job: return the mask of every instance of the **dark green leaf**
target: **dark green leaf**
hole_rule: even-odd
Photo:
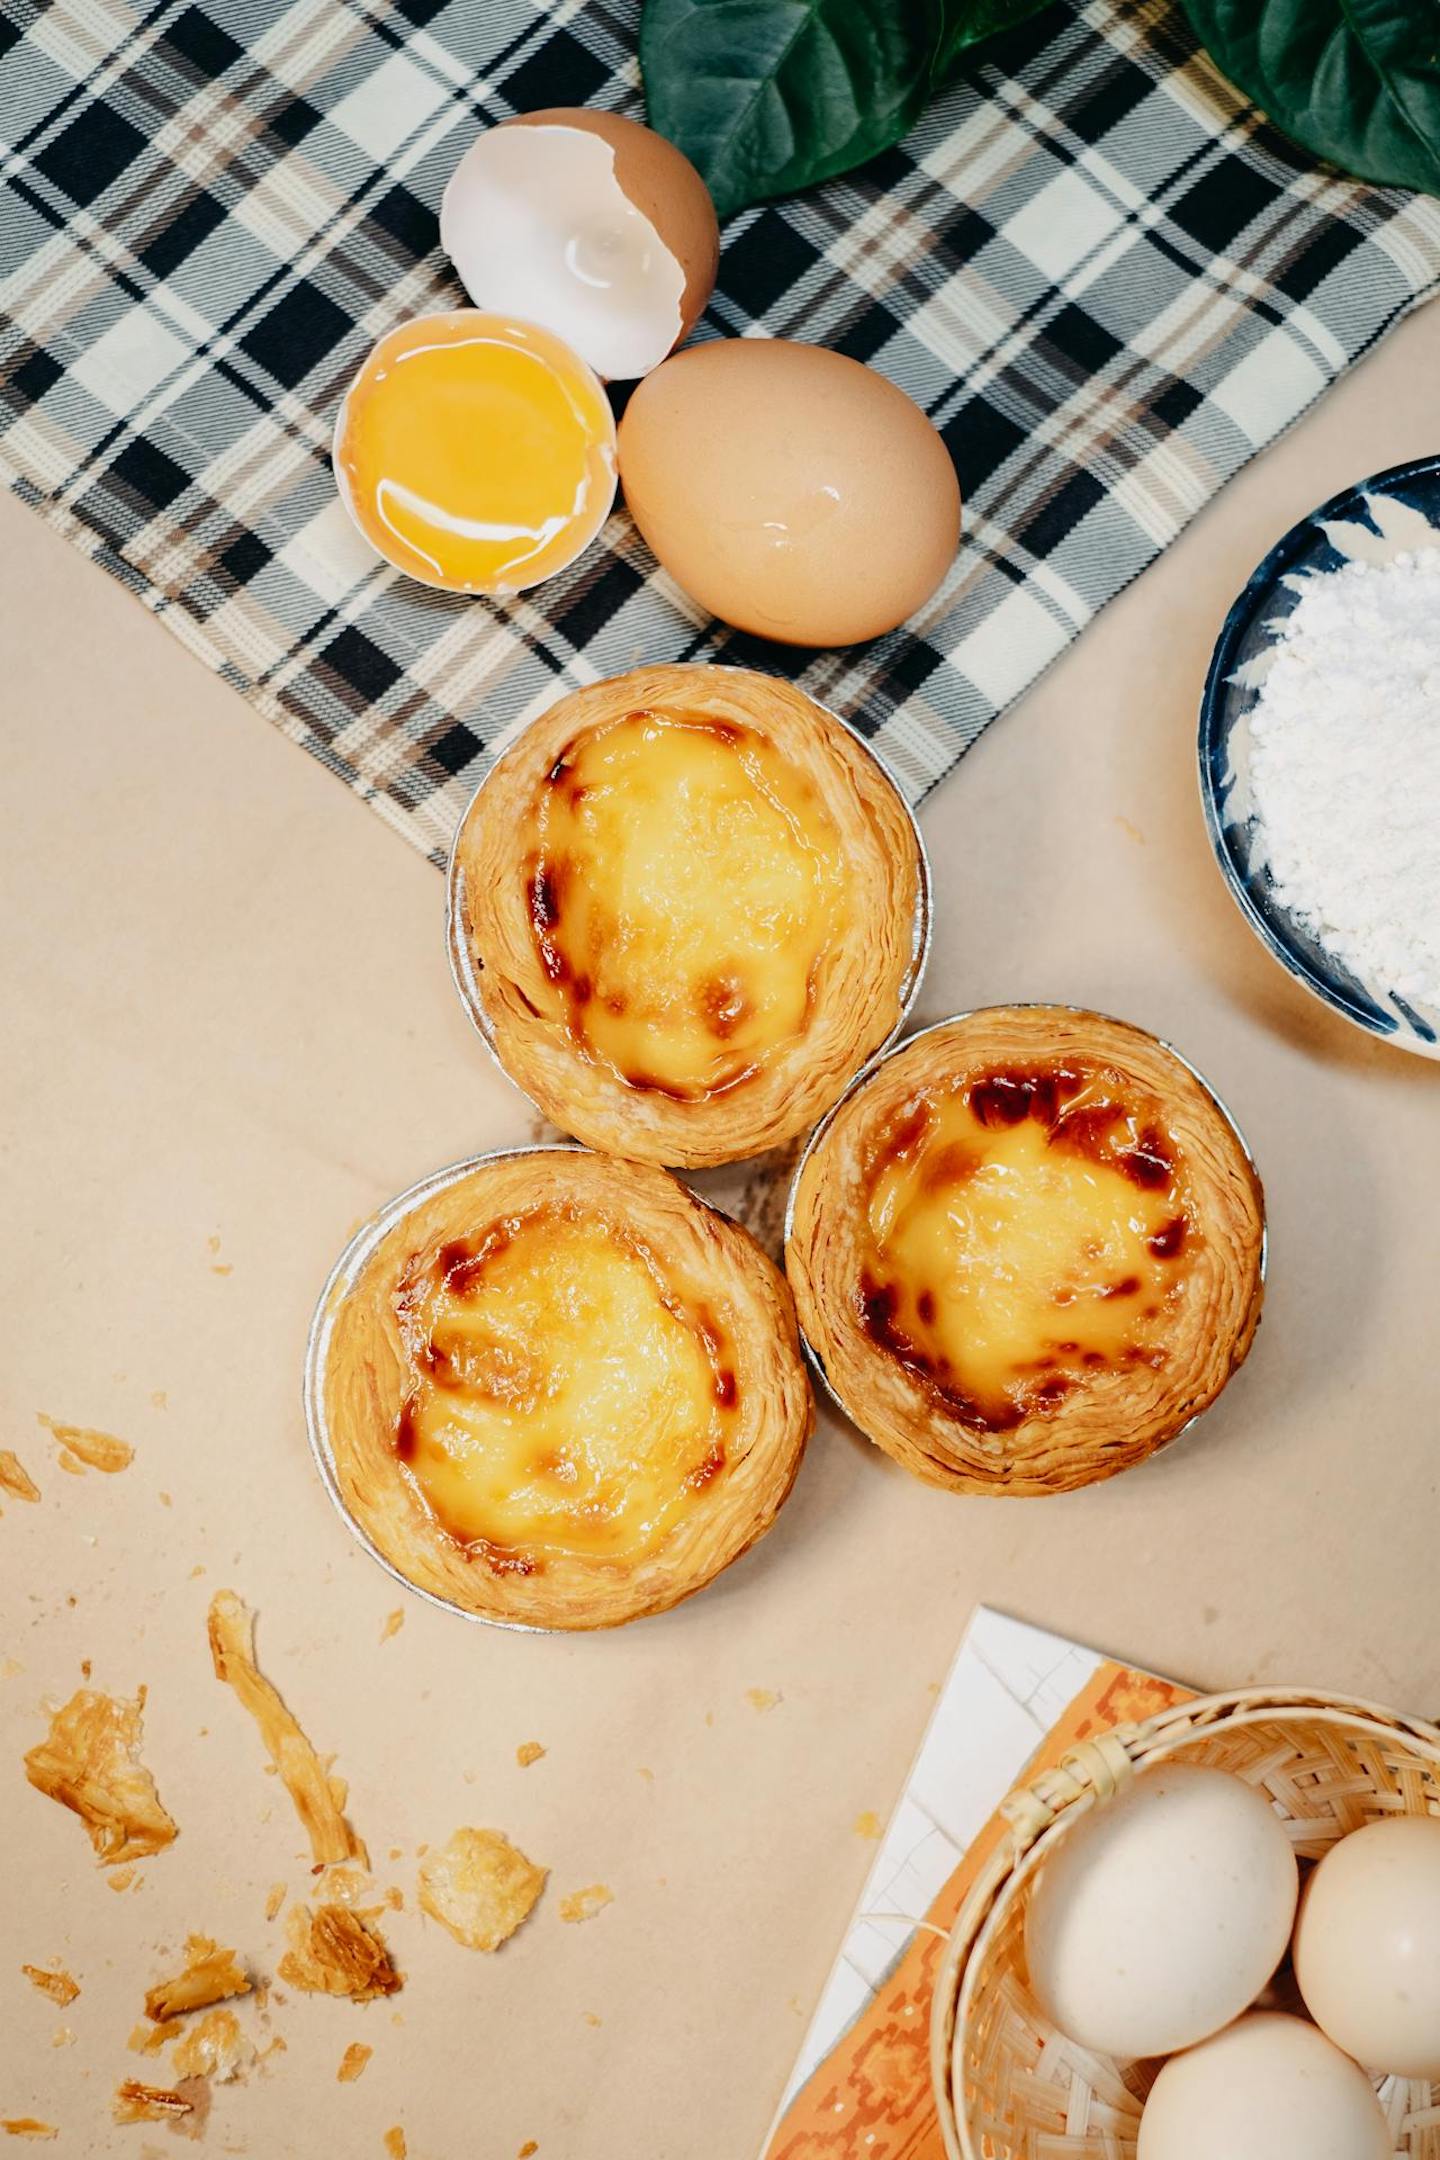
[[[930,89],[946,14],[941,0],[646,0],[641,27],[640,50],[650,122],[689,156],[707,182],[722,218],[765,198],[797,190],[857,165],[895,143],[918,118]]]
[[[1440,194],[1440,7],[1435,0],[1183,0],[1192,23],[1218,68],[1257,104],[1280,130],[1321,158],[1358,177]]]
[[[957,67],[968,62],[974,46],[1012,27],[1053,4],[1053,0],[947,0],[942,45],[936,69],[937,81],[948,80]]]

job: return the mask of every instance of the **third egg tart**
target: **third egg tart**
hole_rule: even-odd
[[[812,1125],[897,1027],[918,979],[928,927],[928,890],[917,828],[892,781],[858,738],[789,682],[743,670],[679,664],[643,668],[567,695],[523,732],[481,785],[456,838],[450,882],[450,952],[463,997],[505,1069],[553,1123],[592,1146],[637,1159],[689,1168],[732,1161],[781,1144]]]
[[[1090,1483],[1141,1462],[1211,1403],[1247,1353],[1261,1312],[1265,1241],[1262,1189],[1243,1141],[1213,1094],[1175,1053],[1135,1027],[1071,1008],[1025,1006],[985,1009],[927,1030],[881,1061],[841,1104],[803,1157],[792,1194],[786,1260],[804,1333],[837,1398],[870,1438],[917,1475],[954,1490],[1019,1495],[1051,1493]]]
[[[415,1587],[471,1616],[524,1627],[601,1628],[664,1609],[703,1586],[768,1528],[790,1490],[813,1417],[788,1286],[747,1232],[702,1204],[664,1171],[565,1148],[543,1148],[458,1165],[404,1196],[358,1236],[337,1267],[316,1314],[307,1369],[307,1409],[318,1463],[342,1511],[375,1555]]]

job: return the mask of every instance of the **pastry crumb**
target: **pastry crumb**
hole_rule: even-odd
[[[57,2127],[34,2118],[24,2117],[20,2118],[0,2119],[0,2127],[8,2136],[39,2140],[55,2139],[59,2133]]]
[[[48,1969],[22,1963],[20,1970],[38,1991],[47,1995],[60,2007],[66,2007],[78,1997],[81,1991],[79,1984],[63,1965]]]
[[[165,1410],[168,1406],[168,1395],[165,1389],[156,1389],[151,1392],[150,1401],[153,1407],[158,1410]]]
[[[344,2083],[354,2082],[362,2075],[373,2053],[373,2049],[363,2043],[351,2042],[345,2050],[337,2071],[337,2081]]]
[[[40,1490],[23,1466],[16,1454],[7,1450],[0,1450],[0,1490],[15,1498],[32,1503],[38,1502],[41,1497]]]
[[[441,1923],[458,1942],[471,1949],[493,1952],[512,1936],[531,1913],[543,1890],[549,1871],[532,1863],[499,1831],[462,1826],[419,1870],[419,1900],[422,1910]]]
[[[207,2010],[176,2044],[171,2060],[178,2080],[205,2078],[221,2083],[233,2081],[254,2057],[253,2047],[245,2037],[234,2013],[226,2008]]]
[[[404,2131],[401,2127],[395,2126],[384,2132],[383,2143],[390,2160],[407,2160],[408,2146]]]
[[[767,1712],[779,1705],[783,1698],[778,1691],[762,1687],[752,1687],[746,1690],[746,1699],[757,1712]]]
[[[517,2160],[531,2160],[531,2156],[538,2152],[539,2148],[537,2140],[527,2139],[518,2150]]]
[[[130,2124],[145,2121],[162,2121],[179,2119],[193,2112],[193,2102],[174,2089],[148,2086],[134,2080],[126,2080],[117,2088],[113,2105],[113,2117],[117,2124]]]
[[[82,1474],[87,1467],[106,1474],[114,1474],[128,1467],[134,1456],[134,1448],[118,1437],[99,1430],[60,1423],[42,1412],[37,1412],[38,1422],[48,1429],[61,1451],[60,1468]]]
[[[878,1840],[882,1833],[882,1825],[878,1816],[873,1810],[864,1810],[856,1818],[853,1825],[854,1834],[866,1840]]]
[[[396,1992],[404,1984],[383,1942],[360,1917],[342,1905],[330,1903],[312,1909],[302,1903],[291,1907],[287,1923],[290,1947],[278,1966],[279,1977],[304,1991],[341,1996],[361,2002]]]
[[[144,2000],[145,2015],[156,2023],[251,1992],[252,1984],[232,1949],[221,1948],[213,1939],[192,1933],[186,1941],[186,1966],[180,1974],[149,1989]]]
[[[600,2015],[586,2010],[583,2014],[585,2023],[594,2028],[602,2027],[603,2021]]]
[[[612,1901],[615,1893],[604,1883],[596,1883],[561,1898],[558,1906],[561,1922],[578,1923],[590,1920]]]
[[[287,1893],[287,1886],[282,1881],[273,1884],[267,1896],[265,1907],[265,1917],[268,1922],[275,1919],[284,1903]]]
[[[516,1750],[516,1762],[521,1767],[528,1767],[545,1756],[547,1751],[543,1745],[537,1741],[531,1740],[519,1745]]]
[[[143,2055],[153,2055],[162,2051],[171,2036],[164,2026],[151,2023],[147,2021],[136,2024],[129,2035],[127,2046],[130,2051]]]
[[[403,1625],[406,1617],[403,1608],[396,1608],[388,1614],[382,1626],[379,1639],[383,1643],[397,1634]]]
[[[638,1767],[638,1775],[647,1781],[653,1783],[655,1774],[652,1768],[643,1765]]]
[[[136,1868],[132,1865],[126,1865],[113,1870],[107,1879],[108,1887],[118,1893],[130,1889],[136,1878]]]
[[[328,1899],[353,1908],[371,1888],[370,1877],[358,1869],[341,1865],[325,1871],[323,1889]]]
[[[215,1675],[232,1688],[256,1723],[274,1770],[281,1776],[310,1840],[313,1858],[318,1867],[353,1858],[368,1866],[368,1854],[345,1817],[346,1788],[343,1780],[331,1775],[273,1685],[260,1672],[254,1659],[254,1614],[233,1591],[221,1590],[212,1600],[207,1624]]]
[[[39,1791],[76,1813],[84,1824],[101,1865],[114,1866],[159,1852],[175,1840],[179,1829],[161,1803],[151,1774],[138,1760],[146,1691],[142,1686],[133,1701],[121,1701],[83,1688],[53,1715],[48,1737],[24,1756],[27,1780]]]

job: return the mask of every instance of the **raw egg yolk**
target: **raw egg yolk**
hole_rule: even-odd
[[[450,590],[503,595],[531,586],[571,563],[597,534],[613,503],[616,482],[614,418],[597,377],[562,341],[537,327],[479,311],[463,310],[415,319],[380,339],[348,395],[336,430],[335,463],[340,490],[361,531],[383,558],[419,581]]]

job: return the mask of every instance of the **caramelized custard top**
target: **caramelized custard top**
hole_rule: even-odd
[[[482,1235],[416,1257],[397,1292],[397,1312],[411,1380],[394,1435],[397,1456],[442,1529],[497,1571],[535,1572],[556,1555],[633,1562],[648,1556],[723,1472],[739,1384],[724,1332],[708,1310],[677,1292],[640,1238],[592,1214],[548,1204],[495,1223]]]
[[[990,1073],[905,1105],[892,1120],[869,1177],[857,1306],[865,1330],[968,1425],[1000,1432],[1056,1405],[1107,1368],[1164,1364],[1167,1332],[1185,1288],[1191,1202],[1174,1144],[1115,1070],[1071,1061]]]
[[[701,1101],[740,1085],[807,1026],[821,956],[848,927],[845,868],[837,829],[812,781],[760,731],[699,713],[639,710],[581,732],[554,763],[533,805],[523,846],[532,930],[555,1017],[579,1048],[632,1086]]]

